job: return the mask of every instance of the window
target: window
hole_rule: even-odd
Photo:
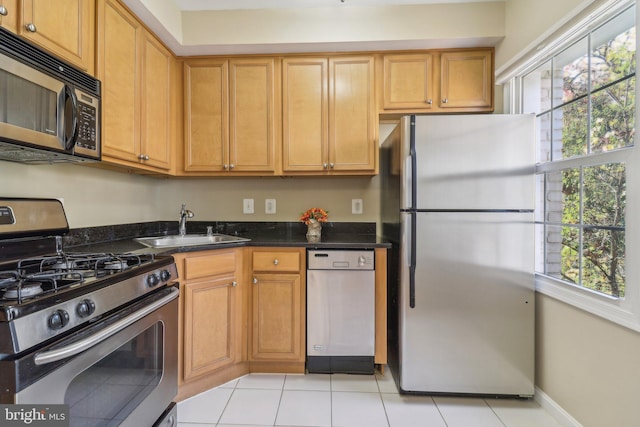
[[[516,78],[521,90],[521,113],[536,113],[538,127],[536,231],[536,272],[540,276],[561,285],[610,302],[623,301],[627,295],[626,260],[626,211],[628,160],[635,135],[636,10],[632,6],[574,37]]]

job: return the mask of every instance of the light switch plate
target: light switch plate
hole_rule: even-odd
[[[254,212],[254,199],[243,199],[243,213],[246,214],[253,214]]]
[[[352,214],[363,214],[363,200],[361,199],[352,199]]]
[[[265,213],[268,214],[276,214],[276,199],[266,199],[265,202]]]

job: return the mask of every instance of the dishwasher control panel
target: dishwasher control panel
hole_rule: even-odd
[[[374,250],[338,250],[334,249],[326,250],[314,250],[307,250],[307,270],[374,270]]]

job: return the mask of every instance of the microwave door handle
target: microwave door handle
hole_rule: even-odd
[[[64,125],[65,126],[64,133],[64,146],[65,150],[72,150],[76,143],[79,131],[78,108],[78,104],[77,97],[72,87],[65,85],[64,98],[65,96],[64,105],[64,118],[65,116]],[[70,120],[72,130],[70,136],[67,130],[68,120]],[[71,110],[67,110],[69,106]]]

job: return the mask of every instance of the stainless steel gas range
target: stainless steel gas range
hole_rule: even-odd
[[[172,402],[177,392],[178,288],[172,284],[178,276],[172,256],[155,256],[151,254],[67,253],[63,250],[61,235],[69,231],[63,207],[59,201],[46,199],[0,199],[0,403],[32,405],[65,405],[71,426],[169,426],[177,424]]]

